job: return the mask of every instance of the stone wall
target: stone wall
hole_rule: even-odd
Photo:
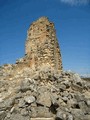
[[[62,63],[60,51],[58,42],[56,36],[54,25],[53,23],[49,21],[46,17],[41,17],[41,18],[31,24],[30,28],[28,30],[26,44],[26,55],[29,59],[30,63],[30,67],[32,67],[36,69],[37,68],[41,66],[46,66],[46,65],[51,67],[51,69],[57,71],[55,70],[60,71],[62,70]]]
[[[80,78],[79,75],[71,72],[63,72],[65,71],[59,72],[54,72],[57,70],[56,69],[61,71],[62,69],[62,65],[60,52],[58,42],[56,38],[55,31],[53,23],[49,22],[47,18],[43,17],[33,23],[28,31],[28,34],[26,44],[26,56],[16,61],[16,64],[6,64],[2,66],[0,66],[0,120],[47,120],[90,120],[90,80]],[[49,64],[51,68],[55,70],[55,71],[51,71],[51,69],[46,69]],[[41,68],[39,69],[36,70],[36,68]],[[35,68],[35,71],[33,69],[31,68]],[[44,67],[42,66],[45,65]]]

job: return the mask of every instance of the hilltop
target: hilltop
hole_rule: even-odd
[[[43,120],[43,118],[51,118],[47,120],[90,120],[90,81],[81,78],[78,74],[70,72],[64,72],[63,68],[60,47],[61,46],[59,46],[55,31],[54,23],[50,22],[47,17],[42,17],[37,20],[38,21],[33,22],[29,28],[27,36],[27,38],[25,46],[25,55],[22,59],[17,60],[15,64],[6,64],[0,67],[0,120],[35,120],[35,118],[40,118]]]

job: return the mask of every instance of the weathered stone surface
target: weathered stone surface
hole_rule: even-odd
[[[33,96],[25,96],[24,99],[26,103],[31,103],[35,102],[35,97]]]
[[[87,100],[86,101],[87,104],[90,108],[90,99],[89,99]]]
[[[42,94],[42,91],[37,100],[37,103],[39,103],[45,106],[46,106],[50,107],[51,105],[51,98],[50,93],[46,92],[43,92]]]
[[[24,116],[28,116],[30,114],[28,112],[25,108],[21,110],[21,115]]]
[[[54,118],[31,118],[31,120],[54,120]]]
[[[19,102],[18,106],[20,107],[24,107],[25,106],[25,102],[24,99],[20,99]]]
[[[62,71],[62,66],[61,57],[60,55],[58,43],[56,42],[56,38],[55,31],[53,23],[48,20],[47,18],[43,17],[32,24],[28,31],[28,34],[26,44],[26,56],[23,58],[17,61],[16,64],[10,65],[11,64],[6,64],[1,67],[0,68],[0,120],[47,120],[55,120],[89,120],[90,118],[90,81],[88,80],[81,79],[79,75],[75,73]]]
[[[11,120],[29,120],[30,119],[28,115],[27,117],[20,115],[22,114],[16,113],[18,114],[12,114],[10,118],[8,119]]]
[[[56,118],[63,120],[63,114],[65,114],[61,111],[58,111],[56,115]]]
[[[0,111],[0,120],[4,120],[5,116],[6,116],[6,112],[4,111]]]
[[[23,119],[27,120],[31,118],[49,118],[53,117],[53,119],[71,120],[75,119],[78,120],[80,119],[83,120],[83,118],[87,119],[88,120],[89,114],[90,116],[89,102],[90,98],[89,97],[89,90],[87,89],[83,86],[81,87],[85,90],[82,92],[77,88],[75,88],[75,90],[72,88],[73,84],[77,84],[75,80],[73,80],[74,73],[68,73],[68,74],[64,72],[60,75],[49,71],[49,69],[44,71],[45,70],[36,71],[35,70],[34,75],[30,76],[32,75],[27,74],[30,72],[28,70],[24,72],[22,76],[21,75],[21,74],[18,75],[18,79],[20,79],[20,83],[19,81],[16,81],[16,77],[12,79],[14,80],[3,82],[4,84],[2,85],[6,85],[8,83],[9,88],[13,91],[8,90],[7,86],[4,88],[8,91],[6,91],[3,89],[0,96],[1,100],[0,105],[0,111],[4,111],[1,114],[3,119],[8,120],[15,120],[19,115],[19,119]],[[49,80],[49,75],[51,79],[53,76],[54,80],[53,81]],[[36,78],[34,81],[33,76],[38,75],[37,76],[37,80]],[[86,82],[84,81],[82,79],[80,80],[82,84]],[[24,90],[21,90],[21,88],[23,89],[24,87]],[[4,115],[3,113],[5,113],[5,117]],[[18,93],[17,91],[18,88]],[[44,79],[43,77],[44,75]],[[21,76],[21,80],[20,78]],[[12,83],[12,87],[11,85]]]
[[[26,44],[26,54],[29,59],[30,67],[34,68],[32,69],[38,69],[36,68],[41,67],[47,65],[51,67],[51,69],[56,70],[54,71],[58,70],[61,71],[62,69],[61,53],[60,52],[58,42],[56,36],[54,25],[53,23],[49,21],[46,17],[42,17],[36,21],[32,23],[28,31],[27,39]]]
[[[48,118],[52,117],[52,113],[50,111],[49,113],[49,108],[40,106],[37,108],[37,117],[41,117],[41,118],[45,117]]]
[[[67,118],[67,120],[74,120],[73,115],[69,114]]]

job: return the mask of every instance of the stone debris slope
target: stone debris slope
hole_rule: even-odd
[[[61,55],[55,31],[54,24],[51,22],[45,17],[42,17],[36,21],[32,23],[28,31],[25,49],[26,52],[24,57],[16,61],[16,63],[12,65],[13,64],[6,64],[2,66],[0,66],[0,120],[35,120],[32,118],[38,118],[38,120],[45,120],[42,118],[48,118],[48,120],[52,119],[53,117],[53,120],[90,120],[90,82],[85,80],[81,79],[78,74],[68,72],[64,72],[62,68],[62,64]]]
[[[29,69],[30,68],[25,68],[23,71],[19,72],[18,71],[16,75],[10,74],[14,72],[12,65],[5,65],[7,66],[2,66],[0,69],[0,120],[14,120],[18,119],[19,120],[29,120],[32,118],[40,117],[41,118],[48,118],[52,117],[56,120],[90,120],[90,82],[85,81],[80,78],[78,74],[73,73],[65,72],[56,73],[48,68],[39,69],[38,71],[34,71]]]

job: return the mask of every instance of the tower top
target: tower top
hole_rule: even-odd
[[[44,21],[49,21],[48,17],[42,16],[44,17],[40,17],[37,21],[41,21],[39,22]]]

